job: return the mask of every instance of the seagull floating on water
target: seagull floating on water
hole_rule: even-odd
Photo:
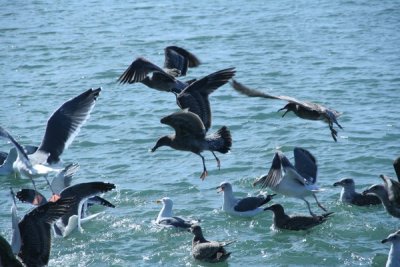
[[[201,227],[199,225],[195,225],[190,228],[190,230],[194,235],[192,242],[192,256],[197,260],[209,262],[220,262],[224,261],[229,257],[231,253],[226,251],[224,247],[236,241],[221,242],[215,241],[209,241],[204,238]]]
[[[59,157],[62,153],[64,149],[68,147],[78,133],[81,127],[89,117],[98,96],[102,88],[97,89],[90,89],[74,98],[67,101],[51,115],[48,121],[44,137],[39,147],[36,152],[28,156],[25,150],[4,128],[0,127],[0,135],[12,142],[16,149],[18,155],[13,167],[17,172],[32,179],[40,176],[44,176],[53,172],[59,172],[60,170],[49,165],[60,161]]]
[[[105,206],[114,208],[115,206],[96,195],[107,192],[115,188],[115,184],[100,182],[89,182],[87,183],[82,183],[70,186],[61,191],[58,198],[73,198],[76,200],[74,204],[72,204],[68,212],[63,215],[60,219],[55,222],[54,226],[54,230],[57,235],[65,237],[69,235],[73,230],[77,228],[82,231],[81,223],[84,223],[98,216],[100,213],[93,214],[89,216],[86,213],[88,204],[93,203],[98,203]],[[43,205],[47,203],[45,197],[39,193],[29,189],[23,189],[17,192],[17,197],[20,201],[32,203],[39,203],[39,205]],[[36,199],[39,195],[40,202]],[[48,200],[52,202],[52,199]]]
[[[316,216],[311,210],[309,202],[304,198],[308,196],[313,196],[317,204],[322,210],[327,211],[319,202],[315,194],[319,189],[316,184],[317,176],[317,166],[315,157],[310,152],[303,148],[295,147],[294,152],[295,166],[292,165],[285,155],[281,152],[277,151],[273,159],[271,167],[267,175],[261,177],[254,182],[253,186],[260,184],[262,188],[268,187],[278,193],[288,196],[299,198],[306,202],[309,211],[312,216]]]
[[[373,185],[369,188],[363,191],[363,194],[372,194],[378,197],[382,202],[387,212],[391,215],[395,217],[400,218],[400,183],[384,175],[380,175],[380,177],[384,182],[383,186],[379,184]]]
[[[232,185],[228,182],[222,182],[217,188],[218,192],[223,192],[223,204],[222,209],[229,214],[238,216],[247,217],[251,217],[263,212],[263,208],[259,208],[263,205],[267,203],[272,199],[274,195],[266,195],[268,196],[261,195],[254,197],[235,198],[233,194]]]
[[[200,177],[203,181],[208,174],[205,165],[205,160],[201,153],[205,150],[210,150],[216,159],[218,168],[220,167],[220,161],[213,151],[217,151],[224,154],[229,152],[232,144],[232,140],[230,132],[226,126],[221,127],[216,133],[206,136],[206,130],[204,125],[199,116],[185,109],[185,110],[176,112],[161,119],[161,123],[171,126],[175,129],[175,134],[161,137],[156,144],[151,150],[152,153],[162,146],[169,146],[175,150],[189,151],[198,155],[201,157],[203,165],[203,171]]]
[[[381,241],[381,243],[386,243],[390,242],[391,243],[391,247],[389,252],[388,257],[386,264],[386,267],[399,267],[400,265],[400,230],[397,231],[391,234],[386,238]]]
[[[359,193],[355,191],[355,183],[353,179],[349,178],[344,178],[339,181],[334,183],[333,186],[337,187],[338,186],[342,186],[342,189],[340,195],[340,200],[341,202],[355,205],[359,206],[378,205],[382,203],[380,199],[377,197],[373,195],[366,195]]]
[[[195,220],[190,220],[184,219],[180,217],[173,216],[173,213],[172,209],[173,205],[173,201],[169,198],[165,197],[157,201],[157,203],[162,203],[162,208],[159,213],[156,220],[156,224],[160,226],[167,227],[172,227],[184,229],[188,229],[189,228],[196,223],[200,222]]]
[[[326,213],[318,216],[299,216],[301,215],[294,216],[290,216],[286,214],[282,205],[278,204],[273,205],[264,209],[265,210],[270,210],[274,213],[273,222],[274,226],[279,229],[294,230],[306,230],[318,225],[326,221],[329,216],[333,214],[333,212]]]
[[[231,84],[234,89],[239,92],[245,95],[252,97],[259,97],[271,99],[275,99],[284,100],[288,102],[284,107],[277,111],[286,110],[282,117],[284,117],[288,112],[292,111],[299,117],[303,119],[312,120],[321,120],[326,122],[329,126],[331,133],[332,137],[336,143],[337,139],[337,130],[333,129],[333,124],[335,124],[341,129],[343,129],[341,125],[338,123],[337,118],[342,114],[337,111],[326,107],[322,105],[311,102],[301,101],[295,98],[287,96],[275,96],[264,93],[260,91],[249,88],[238,82],[233,80]]]
[[[123,84],[128,83],[135,83],[140,82],[151,88],[161,91],[172,92],[178,94],[185,88],[195,80],[191,80],[186,82],[179,81],[176,77],[185,76],[187,72],[188,68],[196,67],[200,65],[200,60],[195,55],[180,47],[174,46],[169,46],[164,49],[165,55],[164,69],[161,68],[142,57],[135,59],[132,63],[118,79],[119,82]],[[153,74],[150,77],[149,74]]]

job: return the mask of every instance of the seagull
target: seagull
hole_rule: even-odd
[[[9,153],[4,152],[0,152],[1,154],[1,158],[2,160],[0,164],[0,176],[7,176],[12,174],[15,173],[13,167],[14,162],[17,160],[18,154],[16,147],[12,147],[9,152]],[[35,153],[38,148],[37,146],[32,146],[28,145],[24,147],[27,155],[31,155],[31,154]]]
[[[161,123],[171,126],[175,129],[175,134],[161,137],[156,144],[151,150],[152,153],[162,146],[169,146],[176,150],[189,151],[198,155],[201,157],[203,165],[203,171],[200,177],[203,181],[208,174],[205,165],[205,160],[201,153],[205,150],[210,150],[216,159],[218,168],[220,167],[220,161],[213,151],[217,151],[224,154],[229,152],[232,144],[232,140],[230,132],[226,126],[221,127],[216,133],[206,136],[206,130],[204,125],[199,116],[185,109],[171,114],[161,119]]]
[[[77,228],[82,232],[81,224],[90,220],[98,216],[101,213],[97,213],[89,216],[85,214],[87,210],[87,205],[91,203],[96,203],[113,208],[116,207],[104,199],[94,196],[115,189],[115,185],[110,183],[98,182],[90,182],[88,183],[82,183],[70,186],[61,191],[58,198],[74,198],[76,201],[70,208],[69,212],[65,213],[60,219],[55,222],[54,226],[54,230],[57,235],[64,237],[68,236],[73,230]],[[17,192],[17,197],[20,201],[27,202],[32,204],[37,203],[41,205],[48,203],[43,195],[30,189],[23,189]],[[54,201],[51,198],[49,202]],[[36,199],[38,196],[40,200]]]
[[[399,267],[400,265],[400,230],[397,231],[391,234],[386,238],[381,241],[381,243],[384,243],[391,242],[391,246],[386,264],[386,267]]]
[[[372,194],[378,197],[382,202],[387,212],[391,215],[395,217],[400,218],[400,183],[384,175],[380,175],[380,178],[384,181],[383,185],[378,184],[374,185],[363,191],[364,195],[368,194]]]
[[[204,238],[201,227],[199,225],[195,225],[190,228],[190,232],[194,234],[192,241],[192,256],[197,260],[209,262],[220,262],[224,261],[229,257],[231,253],[226,251],[224,247],[236,241],[221,242],[215,241],[208,241]]]
[[[0,266],[3,267],[22,267],[24,266],[18,258],[16,258],[9,243],[5,240],[3,236],[0,235]]]
[[[172,205],[173,207],[173,202],[170,198],[166,197],[156,201],[158,202],[156,203],[162,203],[162,208],[159,213],[156,220],[156,224],[160,226],[167,227],[172,227],[182,229],[187,229],[189,228],[196,223],[198,223],[198,221],[192,220],[187,220],[179,217],[173,216]]]
[[[295,146],[294,151],[295,166],[293,166],[284,154],[279,151],[276,152],[272,162],[272,165],[267,175],[265,175],[257,179],[253,184],[253,186],[260,184],[262,188],[268,187],[278,193],[288,196],[299,198],[306,202],[309,211],[312,216],[317,217],[311,210],[309,202],[304,197],[312,195],[316,201],[317,205],[326,212],[327,210],[319,203],[315,193],[319,191],[319,189],[316,185],[317,175],[317,166],[315,157],[308,151],[302,148],[296,147]]]
[[[334,183],[333,186],[337,187],[338,186],[342,186],[342,188],[340,196],[340,200],[341,202],[355,205],[360,206],[377,205],[382,203],[379,198],[373,195],[364,195],[355,191],[355,184],[353,179],[349,178],[344,178],[339,181]]]
[[[2,127],[0,127],[0,136],[5,138],[12,142],[17,150],[17,158],[13,165],[14,170],[23,175],[28,177],[32,180],[39,176],[45,176],[50,173],[60,171],[60,169],[54,168],[49,165],[57,163],[61,160],[59,157],[62,153],[64,149],[68,147],[78,133],[81,127],[88,118],[95,104],[95,102],[102,88],[97,89],[90,89],[74,98],[67,101],[51,115],[48,121],[45,133],[43,140],[36,152],[28,156],[24,148]]]
[[[311,102],[301,101],[295,98],[287,96],[275,96],[264,93],[247,87],[237,81],[233,80],[231,86],[237,91],[245,95],[252,97],[259,97],[271,99],[276,99],[283,100],[289,102],[283,107],[277,111],[286,110],[282,116],[283,117],[290,111],[294,112],[297,116],[303,119],[312,120],[320,120],[324,121],[328,123],[331,135],[335,142],[337,141],[337,130],[333,129],[333,124],[335,124],[341,129],[343,129],[341,125],[338,123],[337,118],[342,114],[335,110],[326,107],[322,105]]]
[[[275,194],[271,195],[266,195],[268,196],[261,195],[254,197],[235,198],[233,194],[232,185],[228,182],[223,182],[216,188],[219,192],[223,192],[223,204],[222,209],[229,214],[238,216],[247,217],[252,217],[262,212],[263,210],[261,206],[267,203],[272,199]]]
[[[286,214],[282,205],[278,204],[273,205],[264,209],[265,210],[270,210],[274,213],[273,217],[273,221],[274,227],[279,229],[294,230],[296,231],[301,230],[306,230],[318,225],[326,221],[329,216],[333,214],[333,212],[326,213],[319,216],[290,216]]]
[[[175,78],[177,77],[186,75],[188,68],[198,67],[201,64],[199,59],[193,54],[183,48],[175,46],[169,46],[164,49],[165,55],[164,69],[161,68],[142,57],[136,58],[132,63],[118,79],[119,83],[123,84],[128,83],[135,83],[140,82],[151,88],[161,91],[172,92],[178,94],[191,83],[196,80],[193,80],[183,82]],[[149,74],[153,74],[150,77]]]
[[[51,233],[50,229],[52,224],[58,219],[66,213],[69,212],[70,206],[75,204],[75,199],[70,197],[60,199],[55,202],[49,202],[34,209],[24,216],[22,220],[18,224],[13,235],[13,241],[11,245],[13,252],[16,252],[26,266],[44,266],[48,264],[50,254],[51,242]]]
[[[211,116],[212,114],[208,97],[209,95],[220,87],[227,83],[235,74],[234,68],[228,68],[210,74],[196,81],[189,85],[180,93],[176,95],[177,104],[182,110],[187,109],[192,112],[198,115],[201,119],[207,132],[211,126]]]

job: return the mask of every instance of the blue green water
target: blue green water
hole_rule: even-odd
[[[63,102],[91,87],[102,86],[103,90],[90,118],[68,150],[63,155],[64,162],[78,162],[81,167],[73,183],[101,180],[115,183],[118,189],[104,196],[117,205],[84,227],[84,233],[76,232],[66,239],[54,238],[49,266],[194,266],[203,265],[190,257],[191,233],[159,230],[151,224],[161,208],[154,201],[165,196],[173,198],[175,215],[200,218],[206,239],[238,241],[228,247],[232,254],[226,265],[282,266],[383,266],[390,246],[380,243],[388,234],[400,228],[400,221],[386,214],[382,207],[360,208],[338,204],[339,191],[331,185],[340,177],[353,177],[359,190],[379,181],[379,173],[394,176],[392,160],[400,154],[399,94],[400,80],[400,5],[398,1],[239,1],[91,1],[1,1],[0,18],[0,124],[7,129],[23,144],[39,144],[44,132],[47,119]],[[213,113],[212,132],[226,124],[230,129],[234,140],[231,154],[221,155],[221,171],[210,153],[204,152],[209,173],[205,181],[200,181],[201,159],[193,154],[162,147],[154,153],[147,152],[161,135],[172,133],[173,129],[160,123],[160,118],[177,110],[174,95],[149,89],[141,84],[122,86],[115,81],[135,57],[142,56],[161,66],[164,58],[163,48],[170,45],[182,46],[196,54],[204,64],[190,71],[188,78],[201,77],[222,68],[237,67],[237,81],[266,92],[291,96],[324,104],[343,113],[339,120],[344,129],[339,131],[338,143],[333,142],[326,123],[301,120],[293,115],[282,117],[276,111],[284,105],[282,101],[248,98],[238,94],[227,84],[210,96]],[[291,158],[293,146],[301,146],[311,151],[319,162],[318,184],[326,190],[318,194],[319,200],[335,215],[325,224],[306,232],[279,232],[271,230],[272,216],[267,212],[252,219],[231,217],[221,211],[222,197],[214,189],[223,181],[230,181],[237,196],[259,193],[251,184],[255,178],[267,172],[276,148],[280,149]],[[9,187],[19,188],[30,186],[29,181],[0,176],[0,233],[10,241],[11,232]],[[307,214],[306,205],[300,200],[277,196],[274,202],[283,204],[289,213]],[[2,139],[0,150],[6,151],[12,146]],[[21,215],[30,208],[21,203],[18,207]],[[40,179],[39,187],[45,189],[45,183]],[[319,209],[310,198],[313,210]]]

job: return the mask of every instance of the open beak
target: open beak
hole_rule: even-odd
[[[217,186],[219,187],[216,187],[217,192],[219,193],[224,191],[223,187],[221,186]]]

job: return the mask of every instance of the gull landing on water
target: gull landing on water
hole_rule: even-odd
[[[235,198],[233,194],[232,185],[228,182],[223,182],[216,188],[219,192],[223,192],[223,204],[222,209],[229,214],[238,216],[247,217],[252,217],[264,211],[261,206],[267,203],[272,199],[275,194],[265,196],[261,195],[254,197]]]
[[[315,194],[319,189],[316,184],[317,176],[317,166],[315,157],[308,151],[302,148],[296,147],[295,146],[294,151],[295,166],[292,165],[285,155],[281,152],[277,151],[273,159],[271,167],[267,175],[261,177],[254,182],[253,187],[260,184],[262,188],[268,187],[278,193],[288,196],[299,198],[306,202],[310,214],[315,217],[317,216],[311,211],[309,202],[306,199],[307,196],[313,196],[317,204],[322,210],[327,211],[319,202]]]
[[[301,101],[295,98],[287,96],[276,96],[264,93],[247,87],[237,81],[233,80],[231,84],[234,89],[240,93],[252,97],[258,97],[270,99],[275,99],[284,100],[289,103],[277,111],[286,110],[282,117],[284,117],[288,112],[292,111],[299,117],[303,119],[312,120],[320,120],[324,121],[328,123],[331,135],[335,142],[337,141],[337,130],[333,129],[333,124],[335,124],[341,129],[343,129],[341,125],[338,123],[337,118],[342,114],[335,110],[326,107],[322,105],[311,102]]]

